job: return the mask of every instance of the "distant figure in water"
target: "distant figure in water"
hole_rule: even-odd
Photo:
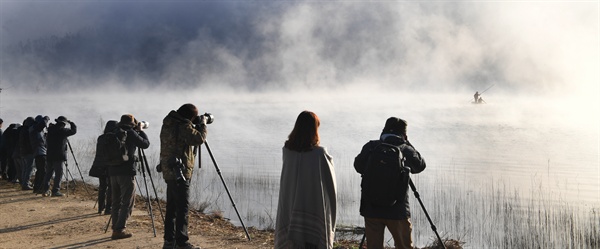
[[[481,93],[480,95],[478,92],[477,90],[476,93],[474,95],[474,102],[476,103],[480,103],[482,101],[480,97]]]

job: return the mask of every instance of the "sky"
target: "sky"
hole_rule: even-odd
[[[39,92],[70,89],[95,89],[102,87],[142,86],[152,89],[184,89],[188,87],[227,88],[255,91],[302,89],[331,89],[358,86],[380,88],[407,89],[417,91],[480,91],[494,85],[494,91],[524,94],[563,94],[598,97],[600,58],[599,6],[596,1],[565,2],[559,1],[461,1],[449,2],[373,1],[99,1],[12,1],[0,0],[0,37],[1,57],[0,87]]]

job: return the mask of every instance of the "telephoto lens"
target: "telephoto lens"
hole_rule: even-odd
[[[149,122],[145,121],[140,121],[139,123],[140,129],[147,129],[149,126]]]
[[[206,117],[206,124],[210,124],[213,123],[214,119],[214,116],[210,113],[206,113],[202,115]]]

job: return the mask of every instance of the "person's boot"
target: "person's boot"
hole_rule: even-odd
[[[163,245],[162,249],[174,249],[175,247],[175,243],[174,239],[173,241],[167,241],[165,240],[163,244]]]
[[[197,247],[193,245],[188,242],[187,242],[183,245],[179,245],[178,244],[177,249],[202,249],[199,247]]]
[[[57,191],[54,192],[53,191],[51,196],[54,197],[62,197],[63,195],[61,192]]]
[[[113,231],[111,238],[112,240],[116,240],[121,239],[128,238],[132,237],[133,234],[124,230],[120,231]]]

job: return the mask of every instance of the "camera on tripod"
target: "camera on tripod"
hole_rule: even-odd
[[[214,119],[214,116],[210,113],[206,113],[202,115],[199,115],[195,120],[196,124],[200,124],[202,117],[204,117],[206,121],[206,124],[210,124],[213,123]]]
[[[149,128],[149,122],[145,121],[140,121],[138,124],[140,130]]]
[[[176,177],[176,181],[179,183],[184,183],[188,180],[184,177],[183,170],[185,167],[181,158],[177,157],[171,157],[173,158],[169,159],[168,164],[174,172]]]

